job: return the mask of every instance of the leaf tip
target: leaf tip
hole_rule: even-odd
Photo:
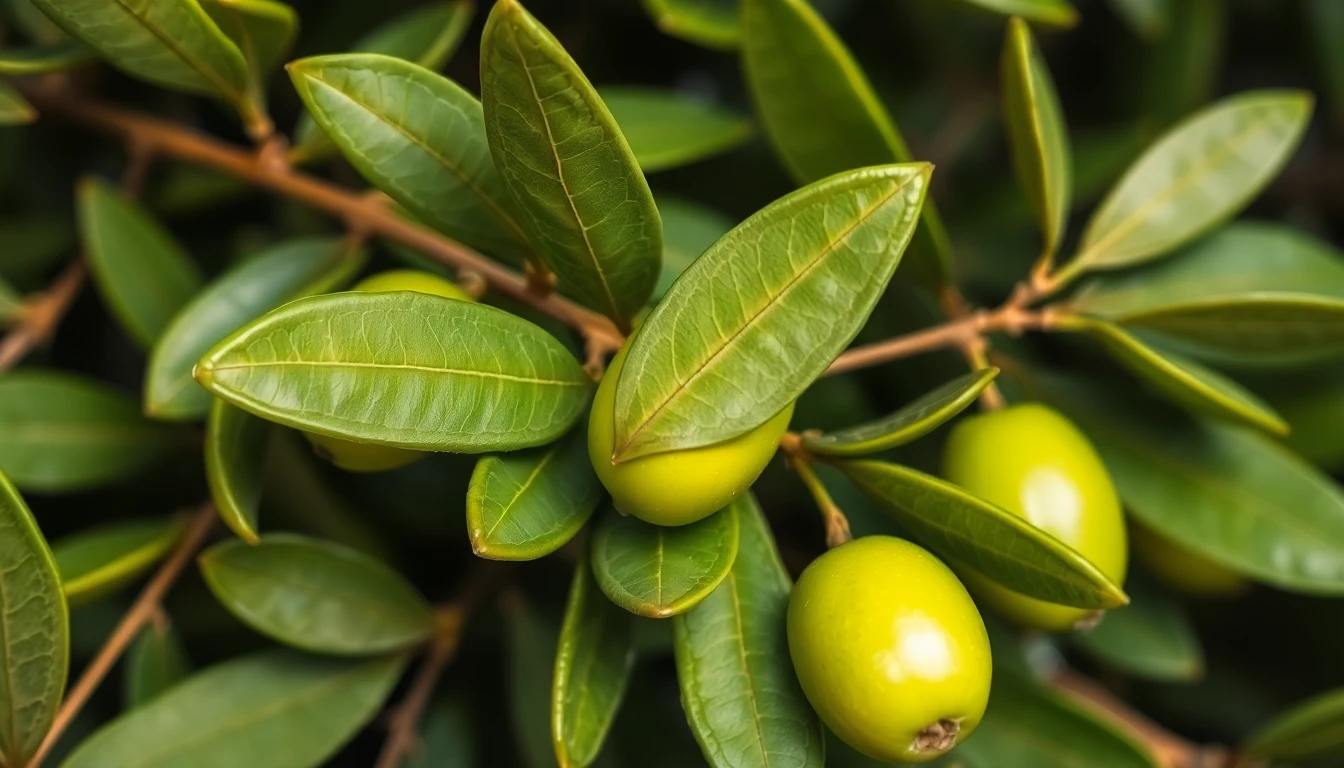
[[[203,359],[192,367],[192,378],[207,389],[212,389],[214,374],[214,363],[207,359]]]

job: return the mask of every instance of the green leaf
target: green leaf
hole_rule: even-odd
[[[346,54],[302,59],[288,65],[289,73],[309,112],[355,168],[373,184],[428,225],[489,254],[519,262],[532,251],[508,203],[508,194],[490,156],[480,102],[457,84],[415,64],[397,58],[372,54]]]
[[[29,39],[41,44],[53,44],[69,39],[64,32],[29,0],[4,0],[3,4],[8,12],[5,16],[7,21],[12,21]]]
[[[86,741],[64,762],[61,768],[236,768],[295,768],[321,765],[376,715],[399,678],[405,662],[402,656],[365,660],[322,659],[288,651],[270,651],[228,661],[202,671],[148,703],[111,722]]]
[[[63,694],[68,668],[69,646],[68,614],[56,563],[28,507],[6,475],[0,471],[0,615],[5,618],[0,624],[0,756],[8,766],[22,766],[37,751],[54,719]]]
[[[1033,211],[1044,240],[1043,252],[1052,259],[1063,237],[1071,201],[1072,166],[1068,131],[1055,87],[1047,66],[1035,44],[1028,26],[1020,17],[1010,21],[1001,63],[1003,106],[1018,181]]]
[[[586,555],[577,563],[558,647],[551,703],[552,736],[559,766],[583,768],[592,764],[599,754],[625,693],[634,662],[633,627],[634,617],[616,606],[598,590]]]
[[[466,502],[467,527],[474,553],[480,557],[497,560],[534,560],[557,550],[573,538],[588,520],[605,495],[588,456],[586,428],[582,424],[567,436],[548,446],[527,451],[483,456],[477,463],[471,479]]]
[[[1111,0],[1110,4],[1117,15],[1128,24],[1135,33],[1142,38],[1151,40],[1163,37],[1170,28],[1173,0]]]
[[[735,221],[722,214],[691,201],[675,197],[661,196],[658,203],[664,229],[664,243],[661,272],[650,301],[656,302],[661,299],[685,270],[716,241],[728,233],[733,228]]]
[[[352,293],[311,297],[295,301],[255,321],[217,345],[197,364],[195,378],[218,396],[258,416],[302,430],[364,442],[433,451],[478,452],[515,450],[549,443],[567,432],[581,417],[591,395],[592,381],[566,348],[539,327],[494,307],[416,293]]]
[[[144,627],[128,650],[123,670],[123,696],[125,709],[132,709],[148,704],[189,676],[191,669],[191,664],[179,634],[166,616],[160,621],[152,621]]]
[[[1311,95],[1297,91],[1252,91],[1229,97],[1191,116],[1164,135],[1133,164],[1091,218],[1076,257],[1062,272],[1066,277],[1085,271],[1128,266],[1157,258],[1235,215],[1276,175],[1296,146],[1312,112]]]
[[[87,178],[78,187],[79,229],[95,282],[113,314],[132,338],[146,348],[151,347],[167,328],[174,317],[202,287],[203,280],[198,269],[168,232],[151,215],[100,180]]]
[[[24,308],[24,300],[9,283],[0,276],[0,328],[17,318]]]
[[[1021,17],[1038,23],[1061,27],[1072,27],[1078,22],[1078,12],[1067,0],[962,0],[965,2],[1004,15]]]
[[[1317,695],[1281,714],[1254,732],[1241,748],[1249,756],[1279,760],[1293,760],[1344,753],[1344,689],[1337,689]]]
[[[175,315],[152,350],[144,386],[144,409],[147,415],[166,420],[189,420],[203,417],[210,408],[211,396],[192,379],[192,370],[200,357],[218,342],[248,322],[292,299],[337,289],[349,281],[365,263],[366,251],[345,241],[332,238],[309,238],[287,241],[271,247],[217,278]]]
[[[515,0],[499,0],[492,9],[482,37],[481,78],[486,130],[492,155],[542,261],[559,279],[558,289],[624,325],[644,306],[657,280],[662,246],[661,221],[651,193],[634,155],[602,99],[557,39]]]
[[[63,217],[26,214],[0,219],[0,274],[14,281],[15,285],[24,289],[34,288],[41,284],[49,269],[64,256],[68,255],[75,242],[75,231],[69,220]]]
[[[769,205],[721,239],[689,267],[645,321],[630,344],[616,394],[615,417],[616,460],[717,443],[745,433],[776,415],[818,377],[860,330],[894,272],[914,228],[932,169],[923,163],[858,170],[814,184]]]
[[[219,399],[214,399],[207,423],[205,446],[206,474],[212,500],[220,517],[233,533],[250,544],[259,543],[257,530],[264,477],[263,473],[272,431],[270,423]]]
[[[643,0],[643,6],[660,30],[673,37],[714,49],[730,50],[738,46],[742,36],[739,5],[739,0]]]
[[[66,71],[84,65],[97,57],[94,51],[80,42],[67,39],[61,42],[0,50],[0,74],[15,76],[24,76]]]
[[[1128,589],[1132,599],[1131,604],[1109,611],[1099,625],[1088,632],[1075,634],[1074,641],[1083,650],[1096,659],[1122,672],[1151,680],[1176,682],[1197,680],[1204,674],[1204,657],[1198,636],[1184,607],[1166,594],[1151,587],[1144,587],[1142,581],[1131,579]]]
[[[426,640],[434,630],[434,615],[415,588],[382,562],[344,546],[317,539],[284,534],[265,537],[256,546],[234,540],[215,545],[198,558],[205,580],[221,604],[247,625],[268,636],[293,647],[319,653],[358,655],[383,653],[406,648]]]
[[[1020,517],[979,498],[950,483],[903,466],[875,461],[843,461],[835,464],[861,490],[878,504],[921,542],[941,556],[980,573],[1014,591],[1053,603],[1092,609],[1111,609],[1129,602],[1125,593],[1082,555]]]
[[[591,541],[592,570],[601,589],[617,605],[635,614],[652,618],[665,618],[689,611],[718,586],[728,574],[737,555],[739,544],[738,519],[747,501],[740,497],[723,509],[700,521],[679,527],[665,527],[646,523],[636,518],[620,515],[610,506],[596,524]]]
[[[1232,380],[1215,371],[1171,351],[1159,350],[1145,342],[1145,338],[1129,332],[1111,323],[1085,318],[1070,318],[1060,324],[1061,329],[1083,331],[1100,341],[1116,361],[1174,403],[1195,412],[1254,427],[1276,435],[1285,435],[1290,431],[1287,422],[1264,401]]]
[[[74,606],[96,601],[135,582],[172,551],[184,532],[183,520],[178,517],[155,520],[139,520],[116,523],[79,532],[57,541],[53,550],[67,601]]]
[[[417,749],[402,761],[401,768],[473,768],[479,764],[476,731],[470,715],[469,703],[465,698],[441,696],[431,703],[422,721]]]
[[[797,182],[806,185],[836,174],[867,166],[909,162],[913,159],[896,125],[881,103],[865,75],[842,42],[805,0],[742,0],[743,52],[748,87],[768,139]],[[944,282],[951,266],[951,246],[937,209],[930,200],[924,207],[921,224],[915,236],[913,266],[922,279],[937,286]]]
[[[0,81],[0,126],[10,126],[27,124],[36,120],[38,116],[37,112],[27,100],[15,89],[6,83]]]
[[[674,620],[676,666],[687,718],[709,762],[716,768],[758,768],[779,765],[819,768],[825,763],[822,727],[798,684],[788,650],[784,626],[792,583],[781,561],[765,518],[750,494],[742,496],[737,522],[741,530],[741,552],[726,579],[699,605]]]
[[[134,399],[85,377],[52,371],[25,369],[0,375],[0,468],[22,488],[51,493],[75,491],[97,487],[133,476],[158,459],[179,440],[176,430],[143,419]]]
[[[1224,0],[1182,0],[1171,4],[1168,31],[1147,45],[1142,59],[1130,62],[1131,80],[1137,80],[1142,101],[1141,108],[1149,124],[1168,125],[1211,101],[1221,84],[1228,28],[1228,3]]]
[[[927,393],[893,413],[875,421],[826,433],[804,432],[802,441],[803,447],[816,454],[832,456],[859,456],[877,453],[909,443],[927,434],[948,421],[972,404],[999,373],[999,369],[990,367],[963,375]]]
[[[248,88],[252,95],[251,99],[258,103],[263,103],[266,82],[272,71],[284,60],[294,41],[299,22],[297,14],[290,5],[272,0],[201,0],[202,6],[220,28],[237,46],[248,66]]]
[[[728,110],[698,101],[672,91],[636,86],[602,87],[598,92],[619,126],[644,173],[674,168],[727,152],[740,146],[752,137],[752,127],[747,120]]]

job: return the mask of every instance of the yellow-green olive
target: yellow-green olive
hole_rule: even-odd
[[[1234,597],[1244,593],[1252,584],[1247,578],[1140,524],[1134,524],[1131,529],[1133,548],[1136,560],[1144,566],[1145,570],[1170,587],[1189,596],[1211,598]]]
[[[946,565],[918,545],[889,536],[868,536],[840,546],[819,557],[802,573],[790,597],[787,620],[789,649],[800,684],[813,708],[835,734],[861,753],[881,762],[911,764],[933,760],[967,738],[980,722],[988,702],[992,670],[990,645],[983,621],[966,589]]]
[[[309,433],[305,433],[317,453],[341,468],[349,471],[366,472],[384,471],[404,467],[425,457],[425,452],[365,443]],[[473,298],[451,281],[428,272],[402,269],[383,272],[369,277],[354,286],[351,290],[361,292],[386,292],[409,291],[472,302]]]
[[[767,465],[787,427],[794,408],[792,403],[764,424],[738,437],[717,444],[691,449],[665,452],[613,463],[615,391],[626,353],[623,348],[614,358],[598,387],[590,415],[588,441],[590,459],[598,476],[610,494],[618,511],[657,525],[678,526],[695,522],[722,508],[753,483]]]
[[[1127,566],[1127,539],[1121,505],[1108,472],[1090,442],[1073,423],[1054,410],[1038,404],[1025,404],[966,418],[952,431],[945,449],[944,477],[974,494],[1020,516],[1079,552],[1119,586],[1123,584]],[[1020,624],[1059,633],[1094,620],[1098,615],[1083,609],[1049,603],[1018,593],[967,569],[960,572],[970,589],[999,613]]]

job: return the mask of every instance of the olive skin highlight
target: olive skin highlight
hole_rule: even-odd
[[[1127,565],[1127,536],[1121,504],[1109,474],[1091,443],[1075,425],[1053,409],[1037,404],[1023,404],[966,418],[953,429],[944,452],[944,476],[974,494],[1028,520],[1084,556],[1117,585],[1123,586]],[[997,612],[1020,625],[1062,633],[1086,625],[1100,616],[1094,612],[1027,597],[967,569],[961,573],[969,589]]]
[[[918,545],[889,536],[868,536],[830,550],[808,566],[795,585],[788,608],[787,629],[790,652],[798,679],[811,705],[837,736],[866,756],[886,763],[916,764],[935,759],[969,737],[980,722],[988,702],[992,672],[990,645],[983,621],[966,589],[946,565]]]

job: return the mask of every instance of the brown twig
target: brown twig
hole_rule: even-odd
[[[153,621],[159,613],[162,600],[204,542],[218,517],[212,504],[208,502],[200,507],[185,534],[168,560],[164,562],[111,634],[65,698],[43,743],[26,768],[38,768],[63,733],[144,626]]]

